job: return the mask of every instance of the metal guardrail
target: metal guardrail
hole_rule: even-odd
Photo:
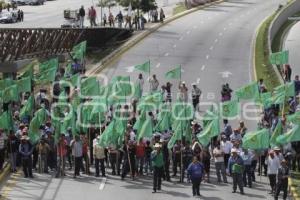
[[[0,63],[9,62],[13,62],[24,59],[49,57],[50,56],[62,54],[71,51],[72,47],[79,42],[86,40],[89,47],[102,47],[108,43],[112,44],[113,43],[127,38],[131,35],[132,31],[126,29],[110,28],[86,28],[82,29],[78,28],[39,28],[35,29],[29,28],[22,29],[10,28],[5,29],[0,29]]]

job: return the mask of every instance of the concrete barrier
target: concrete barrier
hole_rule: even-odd
[[[271,24],[268,31],[268,49],[271,54],[272,52],[272,43],[277,33],[284,24],[288,19],[290,17],[300,11],[300,0],[293,0],[292,2],[285,5],[284,6],[277,14]],[[276,65],[273,65],[273,67],[276,73],[279,78],[279,79],[283,84],[283,79]]]

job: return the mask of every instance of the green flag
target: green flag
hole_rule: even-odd
[[[57,68],[49,68],[49,69],[39,73],[36,77],[35,80],[37,84],[45,84],[50,83],[55,81],[56,74]]]
[[[71,55],[73,59],[79,59],[79,60],[83,59],[86,53],[87,43],[88,42],[84,41],[74,46],[71,52]]]
[[[279,120],[274,130],[270,139],[270,143],[271,147],[277,146],[279,145],[276,140],[277,138],[277,137],[281,135],[283,130],[282,126],[282,122]]]
[[[31,121],[29,127],[28,135],[32,144],[36,144],[40,138],[40,133],[39,129],[41,124],[37,116],[35,116]]]
[[[139,133],[138,134],[138,141],[142,138],[152,138],[153,130],[153,123],[151,118],[149,116],[143,124],[141,128]]]
[[[280,52],[272,53],[270,56],[270,63],[273,64],[278,65],[287,64],[289,59],[289,51],[284,51]]]
[[[171,120],[172,116],[171,112],[166,112],[167,111],[163,112],[160,112],[158,116],[158,122],[155,127],[155,130],[158,131],[162,132],[168,130],[169,130],[172,125],[171,124]]]
[[[0,90],[3,90],[7,88],[8,87],[9,87],[14,84],[14,81],[10,78],[5,78],[7,79],[0,80]]]
[[[203,127],[206,127],[212,120],[217,119],[219,118],[218,113],[218,111],[216,110],[214,110],[214,106],[212,104],[208,110],[207,110],[203,116]]]
[[[147,73],[150,73],[150,60],[142,64],[138,65],[137,64],[134,68],[135,70],[139,70]]]
[[[181,66],[179,66],[174,69],[166,73],[165,76],[167,79],[181,79]]]
[[[30,92],[31,90],[31,79],[28,75],[28,77],[23,77],[25,78],[19,79],[17,80],[16,83],[18,87],[18,92]]]
[[[274,87],[274,91],[275,95],[278,94],[284,94],[289,97],[294,96],[295,96],[295,86],[294,81],[287,83],[276,87],[275,89]]]
[[[44,62],[39,64],[39,71],[40,73],[50,70],[48,69],[53,69],[53,68],[57,69],[55,71],[57,70],[59,64],[58,63],[58,58],[52,58],[54,59],[50,59]]]
[[[219,120],[215,119],[216,120],[212,120],[204,129],[201,133],[197,135],[197,138],[200,143],[204,146],[207,146],[213,137],[218,136],[220,133]]]
[[[267,129],[263,129],[253,132],[249,132],[245,134],[242,141],[243,143],[243,148],[255,150],[256,149],[265,149],[269,148],[270,142],[269,130]]]
[[[97,79],[95,78],[97,77],[89,77],[87,78],[82,80],[81,82],[80,91],[82,96],[87,96],[85,97],[92,96],[98,96],[100,91],[100,87]]]
[[[174,148],[172,147],[175,145],[176,141],[181,140],[183,135],[183,133],[184,127],[183,129],[182,124],[181,122],[177,128],[176,126],[176,129],[173,134],[171,138],[168,143],[168,149]]]
[[[299,125],[294,125],[292,129],[291,129],[286,133],[277,137],[276,142],[283,145],[283,144],[287,144],[287,143],[300,141],[300,132]]]
[[[230,100],[232,101],[227,101],[222,103],[221,106],[221,116],[224,118],[229,118],[237,116],[239,113],[239,102],[236,100]]]
[[[242,87],[235,91],[235,95],[239,100],[241,99],[245,100],[254,99],[258,97],[259,95],[258,85],[257,82],[254,82],[250,84]]]
[[[15,83],[14,85],[12,85],[8,87],[5,88],[3,94],[3,102],[6,103],[10,101],[18,101],[19,99],[18,87]]]
[[[30,79],[33,79],[34,72],[34,68],[35,62],[31,62],[33,63],[28,64],[28,66],[24,68],[29,68],[19,77],[21,78],[30,77]]]
[[[47,113],[46,109],[42,107],[43,108],[41,108],[37,111],[36,111],[34,115],[37,119],[39,121],[40,125],[45,123],[47,119]]]
[[[33,111],[34,105],[34,98],[32,94],[28,99],[24,106],[21,108],[20,113],[20,117],[22,118],[26,116],[27,115],[31,116]]]
[[[260,93],[259,97],[256,99],[257,100],[255,101],[260,103],[266,108],[270,107],[272,103],[272,92],[266,92],[264,93]]]
[[[299,111],[291,115],[289,115],[287,116],[287,120],[288,122],[292,122],[293,124],[300,125],[300,111]]]
[[[5,130],[13,130],[13,123],[11,113],[7,111],[6,111],[2,113],[0,117],[0,128],[4,129]]]

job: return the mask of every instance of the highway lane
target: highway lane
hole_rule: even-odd
[[[223,3],[186,16],[168,24],[142,41],[124,54],[103,72],[110,78],[117,75],[130,75],[134,81],[139,72],[133,71],[131,66],[151,59],[152,73],[157,75],[161,84],[165,84],[164,74],[176,65],[181,64],[184,70],[181,78],[189,85],[198,80],[199,85],[203,92],[203,101],[210,101],[219,102],[221,84],[229,82],[233,89],[250,82],[252,78],[251,57],[251,51],[252,41],[256,28],[262,20],[277,8],[278,2],[271,0],[230,0]],[[120,199],[143,200],[164,200],[168,199],[181,200],[187,198],[192,198],[190,185],[178,185],[175,181],[171,183],[163,183],[163,191],[157,194],[151,194],[151,179],[141,178],[134,182],[127,180],[123,182],[117,177],[109,176],[106,182],[100,178],[85,177],[74,180],[69,177],[62,179],[54,179],[47,175],[37,176],[34,180],[17,178],[17,182],[12,179],[8,182],[15,186],[7,194],[8,198],[13,200],[20,199],[64,199],[81,200],[85,198],[93,199],[100,198],[111,200]],[[203,196],[199,199],[216,200],[241,199],[240,195],[231,193],[231,185],[216,185],[215,173],[212,173],[212,184],[203,183],[201,192]],[[253,189],[245,188],[246,195],[241,198],[246,200],[273,199],[268,194],[268,181],[264,178],[255,184]],[[252,131],[255,127],[255,121],[247,121],[247,125]],[[178,81],[171,80],[174,86],[173,91],[177,90]],[[146,83],[145,90],[149,87]]]
[[[78,9],[83,5],[86,10],[86,14],[87,16],[88,10],[92,5],[96,8],[97,14],[96,22],[100,24],[101,16],[100,11],[100,7],[96,7],[98,1],[90,0],[55,0],[53,1],[47,1],[44,5],[40,6],[19,6],[19,9],[22,9],[24,12],[24,22],[22,22],[11,24],[0,24],[0,28],[33,28],[44,27],[48,28],[59,27],[63,24],[67,23],[63,16],[63,12],[65,9],[69,9],[73,10]],[[173,9],[180,0],[169,0],[164,2],[163,0],[157,0],[157,4],[160,9],[162,6],[165,11],[167,17],[171,15]],[[121,11],[123,12],[123,15],[126,15],[128,13],[121,6],[115,6],[110,9],[114,16]],[[105,12],[108,17],[109,9],[107,8],[103,8],[103,15]],[[85,27],[90,25],[88,20],[86,17],[85,22]]]
[[[284,44],[284,49],[289,50],[289,64],[290,64],[293,71],[292,72],[292,78],[293,80],[295,75],[300,75],[300,70],[299,66],[300,62],[300,58],[298,52],[300,48],[300,42],[299,38],[300,28],[300,22],[297,22],[289,31],[285,39]]]

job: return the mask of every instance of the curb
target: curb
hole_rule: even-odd
[[[2,184],[5,179],[10,173],[10,164],[7,163],[2,172],[0,175],[0,183]]]
[[[293,199],[294,200],[300,200],[300,195],[296,193],[298,192],[296,191],[299,191],[299,187],[297,190],[296,186],[295,188],[292,183],[293,183],[293,181],[290,177],[289,180],[288,184],[289,182],[289,184],[291,195]]]
[[[165,25],[177,19],[207,7],[224,2],[224,0],[219,0],[213,2],[202,5],[196,7],[177,14],[168,18],[162,23],[156,24],[150,27],[150,28],[139,34],[138,34],[118,48],[110,54],[102,59],[101,61],[94,65],[91,69],[86,72],[86,75],[90,75],[95,74],[100,72],[110,64],[114,63],[114,61],[124,53],[137,44],[149,35]]]

